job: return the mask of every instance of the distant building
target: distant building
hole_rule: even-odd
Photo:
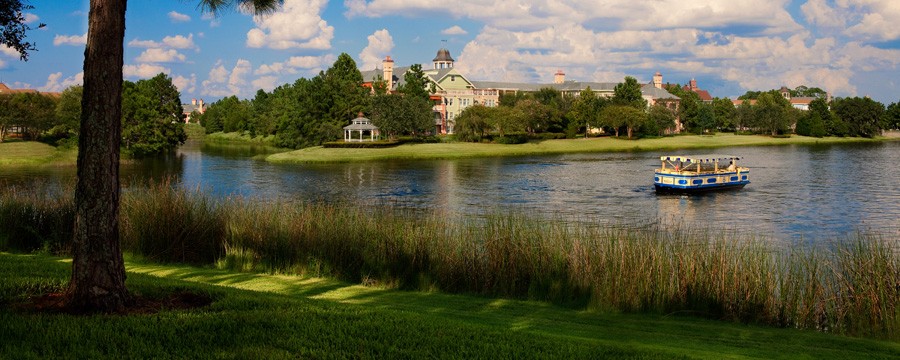
[[[199,119],[193,119],[192,115],[195,111],[202,115],[206,109],[203,99],[192,99],[191,104],[182,104],[185,123],[199,122]]]
[[[702,103],[713,103],[713,98],[708,91],[699,88],[695,79],[691,79],[688,85],[683,86],[683,90],[687,91],[691,91],[697,94]]]
[[[441,134],[450,134],[454,133],[455,119],[466,107],[477,105],[492,107],[499,106],[500,94],[536,92],[545,88],[555,89],[565,96],[579,96],[582,91],[589,87],[599,96],[612,97],[617,83],[595,82],[583,82],[566,80],[566,74],[558,69],[553,78],[553,83],[522,83],[483,81],[472,81],[454,67],[455,62],[448,49],[440,48],[433,60],[432,69],[422,69],[434,88],[430,96],[434,104],[435,132]],[[382,68],[362,72],[365,86],[370,87],[380,78],[384,81],[388,92],[395,93],[405,83],[404,75],[411,67],[394,67],[394,60],[388,55],[382,62]],[[641,86],[642,96],[649,105],[662,104],[675,110],[679,107],[680,99],[663,89],[649,84],[645,84]],[[681,128],[679,123],[674,132],[678,132]]]

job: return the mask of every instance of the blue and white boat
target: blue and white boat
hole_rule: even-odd
[[[689,193],[742,188],[749,183],[750,169],[738,166],[736,161],[740,160],[738,156],[711,154],[709,155],[674,156],[661,156],[660,159],[662,164],[661,168],[656,169],[654,177],[654,184],[657,193]]]

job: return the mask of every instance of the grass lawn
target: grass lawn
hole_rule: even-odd
[[[464,143],[408,144],[390,148],[368,149],[355,149],[312,147],[284,153],[275,154],[267,157],[267,161],[278,163],[322,163],[403,159],[449,159],[479,157],[532,155],[599,152],[634,151],[666,150],[727,147],[732,146],[750,146],[804,144],[820,144],[883,141],[888,139],[842,138],[833,137],[821,138],[794,136],[787,138],[774,138],[766,136],[750,135],[717,134],[712,136],[689,135],[651,139],[629,140],[606,137],[602,138],[551,140],[514,145],[479,143]]]
[[[70,262],[49,256],[0,254],[0,358],[164,358],[168,357],[239,358],[607,358],[619,359],[686,358],[758,358],[871,359],[900,357],[900,343],[838,336],[815,332],[752,326],[690,317],[588,313],[539,303],[435,293],[405,292],[352,285],[325,279],[229,272],[178,265],[158,265],[132,261],[127,263],[129,289],[148,298],[181,291],[209,294],[215,301],[207,308],[165,311],[154,314],[81,316],[24,312],[14,306],[26,296],[60,289],[69,277]]]
[[[57,164],[69,164],[74,165],[77,159],[77,149],[73,148],[63,149],[54,147],[44,143],[34,141],[0,142],[0,165],[34,165]]]

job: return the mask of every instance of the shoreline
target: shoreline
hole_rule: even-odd
[[[281,164],[340,163],[368,161],[403,160],[441,160],[471,158],[569,154],[577,153],[622,152],[716,148],[742,146],[818,145],[899,141],[900,137],[885,136],[874,138],[847,138],[833,137],[817,138],[793,135],[789,138],[775,138],[759,135],[719,134],[713,135],[688,135],[649,139],[629,140],[607,137],[584,139],[569,139],[549,140],[513,145],[459,142],[430,144],[406,144],[391,148],[361,149],[312,147],[266,156],[266,162]]]

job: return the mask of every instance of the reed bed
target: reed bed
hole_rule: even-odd
[[[539,218],[516,212],[496,213],[480,218],[456,218],[378,207],[370,208],[346,205],[269,202],[240,198],[214,199],[199,190],[185,190],[166,181],[123,193],[121,220],[123,249],[156,261],[207,264],[240,271],[257,271],[333,277],[354,282],[414,290],[439,291],[534,299],[594,310],[696,315],[726,320],[892,339],[900,339],[900,260],[899,239],[867,234],[817,245],[776,245],[764,239],[724,230],[700,230],[675,224],[612,225]],[[17,191],[0,193],[0,248],[67,252],[66,240],[71,236],[71,198],[46,198],[43,191]]]

